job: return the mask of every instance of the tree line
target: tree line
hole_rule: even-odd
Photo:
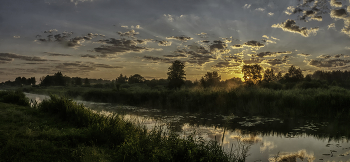
[[[168,69],[167,75],[167,79],[156,79],[148,80],[139,74],[136,74],[128,76],[121,74],[114,80],[93,79],[85,78],[64,76],[61,72],[58,72],[53,75],[44,76],[40,78],[40,86],[92,86],[98,88],[110,87],[119,89],[122,86],[127,86],[124,84],[132,84],[143,83],[150,87],[162,86],[171,89],[178,89],[184,86],[187,87],[201,86],[205,88],[216,86],[226,86],[231,84],[252,86],[257,85],[262,87],[279,89],[283,88],[291,88],[296,86],[296,85],[302,88],[314,88],[323,87],[326,85],[335,85],[350,88],[350,71],[316,71],[312,74],[304,76],[301,69],[292,65],[284,75],[281,72],[275,73],[273,69],[268,68],[264,70],[259,64],[251,65],[245,65],[242,67],[243,81],[239,78],[234,77],[223,81],[217,71],[208,72],[198,80],[194,81],[186,80],[185,66],[183,62],[176,60],[172,64]],[[35,85],[36,81],[35,77],[26,78],[24,77],[18,77],[13,81],[7,81],[0,84],[3,85],[18,86],[27,85]]]

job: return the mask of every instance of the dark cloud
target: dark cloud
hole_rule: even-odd
[[[335,10],[331,10],[330,16],[335,19],[343,19],[347,17],[347,11],[344,9],[333,9]]]
[[[218,53],[225,54],[230,52],[230,49],[227,49],[227,46],[225,42],[218,40],[220,41],[214,41],[214,44],[213,44],[209,46],[211,54],[212,53]]]
[[[81,43],[85,41],[84,37],[77,37],[73,38],[69,40],[67,45],[70,47],[76,47],[81,45]]]
[[[321,55],[317,57],[319,58],[328,59],[332,57],[329,55]]]
[[[143,60],[149,60],[155,62],[153,63],[161,62],[168,63],[172,63],[174,60],[167,58],[162,58],[149,56],[145,56],[144,55]]]
[[[211,53],[212,51],[226,49],[227,47],[227,45],[223,43],[216,43],[209,46],[210,48]]]
[[[209,43],[211,41],[206,40],[202,40],[203,43]]]
[[[136,40],[118,39],[111,38],[109,39],[104,40],[100,40],[97,42],[108,44],[112,44],[112,46],[103,45],[94,49],[95,52],[98,52],[104,54],[113,54],[120,53],[137,52],[141,52],[154,50],[156,49],[146,47],[136,46],[139,44],[143,44],[148,42],[152,40],[148,39],[142,40]]]
[[[248,60],[244,60],[242,61],[246,64],[257,64],[262,62],[263,60],[264,59],[255,58],[251,58]]]
[[[67,54],[54,53],[48,52],[42,52],[49,55],[47,56],[71,56],[73,55]]]
[[[344,57],[348,56],[346,55],[342,54],[338,54],[333,56],[335,58],[339,58],[343,56]]]
[[[138,32],[133,31],[135,30],[131,30],[129,31],[122,33],[124,32],[117,32],[120,36],[124,37],[125,36],[129,37],[133,37],[138,34],[140,33]]]
[[[81,57],[95,58],[97,58],[97,56],[88,54],[84,54],[86,55],[81,55]]]
[[[342,7],[342,2],[337,1],[335,0],[331,0],[330,2],[331,6],[336,7]]]
[[[330,55],[321,55],[316,58],[319,58],[325,59],[336,58],[345,57],[348,55],[341,54],[337,54],[332,56]]]
[[[7,59],[5,58],[10,59],[19,59],[27,61],[47,61],[49,60],[43,59],[41,58],[36,56],[32,57],[20,55],[11,53],[0,53],[0,58]]]
[[[201,66],[206,63],[211,61],[212,60],[216,59],[216,57],[211,56],[213,55],[207,54],[200,54],[196,52],[192,51],[190,51],[187,53],[191,56],[189,56],[189,60],[186,62],[198,64],[200,66]]]
[[[319,15],[315,15],[317,16],[314,16],[310,18],[311,20],[322,21],[323,19],[323,17]]]
[[[183,54],[176,54],[172,55],[162,55],[165,57],[169,57],[178,58],[181,57],[179,58],[184,57],[182,58],[187,58],[187,55]]]
[[[231,64],[230,62],[226,61],[222,62],[218,62],[215,66],[214,64],[212,67],[216,68],[220,68],[235,67],[241,65],[238,63]]]
[[[300,20],[302,20],[306,21],[307,16],[308,17],[312,20],[322,21],[322,17],[321,15],[317,15],[319,10],[318,8],[314,7],[309,10],[304,10],[303,12],[303,16],[300,17]]]
[[[38,63],[36,62],[32,63],[34,62],[30,62],[28,63],[24,63],[27,64],[33,65],[38,64],[44,64],[42,63]]]
[[[251,55],[254,57],[262,57],[260,58],[265,57],[275,57],[282,54],[290,54],[293,52],[289,51],[285,51],[283,52],[261,52],[255,55]]]
[[[160,46],[171,46],[172,42],[163,40],[164,41],[159,41],[158,44]]]
[[[233,59],[235,62],[239,62],[243,59],[241,57],[237,56],[225,56],[225,58]]]
[[[100,36],[104,37],[103,35],[99,34],[88,33],[86,36],[79,36],[69,39],[73,34],[73,32],[68,32],[64,31],[66,32],[64,32],[60,34],[51,35],[53,34],[46,35],[47,39],[43,38],[42,39],[42,35],[37,35],[36,38],[39,38],[34,41],[41,42],[53,42],[51,41],[59,42],[66,46],[75,48],[79,46],[86,40],[90,40],[96,37],[96,36]],[[48,31],[47,33],[49,33]]]
[[[4,61],[9,62],[13,61],[13,58],[0,57],[0,61]],[[1,56],[1,52],[0,54]]]
[[[282,64],[286,63],[287,60],[285,59],[269,59],[265,61],[265,63],[270,64],[272,66],[279,65],[277,64]]]
[[[310,54],[306,54],[302,53],[301,54],[297,54],[297,55],[306,57],[310,56]]]
[[[98,69],[96,68],[112,69],[124,68],[120,66],[112,66],[107,64],[103,64],[91,62],[83,62],[77,61],[75,62],[61,63],[56,66],[55,65],[55,70],[66,71],[67,71],[70,73],[85,73],[93,71],[95,71]]]
[[[339,59],[329,60],[323,60],[325,59],[319,60],[315,60],[311,59],[308,63],[308,65],[320,68],[329,67],[341,67],[347,65],[349,62],[350,64],[350,60]]]
[[[92,64],[93,67],[102,68],[111,68],[115,69],[120,68],[124,68],[120,66],[113,66],[105,64]]]
[[[237,44],[236,45],[232,45],[231,48],[236,49],[237,49],[243,48],[243,45]]]
[[[286,31],[300,34],[305,37],[308,37],[310,33],[314,33],[316,34],[319,29],[318,27],[308,29],[305,27],[299,28],[301,27],[297,26],[295,21],[290,19],[286,20],[286,21],[279,24],[274,24],[270,27],[276,28],[280,28],[284,31]]]
[[[248,47],[249,47],[253,48],[258,49],[265,46],[265,45],[257,41],[253,40],[249,41],[248,41],[242,45]]]
[[[169,37],[166,37],[166,39],[173,39],[183,41],[185,42],[189,40],[192,40],[193,38],[185,36],[173,36]]]

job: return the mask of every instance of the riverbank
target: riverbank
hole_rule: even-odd
[[[136,125],[131,122],[122,120],[117,114],[106,116],[95,112],[66,98],[51,96],[51,100],[46,100],[32,108],[28,106],[21,106],[13,104],[4,103],[7,95],[2,92],[0,105],[1,109],[0,114],[0,130],[6,133],[0,133],[0,157],[5,161],[52,161],[52,159],[59,161],[244,161],[239,154],[229,154],[225,153],[220,145],[214,141],[206,142],[190,137],[183,139],[171,132],[166,133],[159,128],[148,130],[140,125]]]
[[[331,86],[326,88],[292,89],[277,90],[273,89],[257,87],[249,87],[243,86],[241,87],[229,89],[225,88],[197,88],[174,90],[162,90],[137,88],[116,90],[114,89],[103,89],[76,87],[61,87],[33,88],[23,89],[24,91],[32,93],[43,94],[53,93],[63,95],[88,101],[114,103],[127,105],[161,109],[170,109],[178,111],[201,112],[205,113],[209,112],[214,113],[242,115],[258,115],[270,117],[281,117],[327,119],[349,119],[350,113],[348,106],[350,103],[350,91],[341,87]]]

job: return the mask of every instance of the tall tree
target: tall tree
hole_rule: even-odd
[[[121,84],[126,83],[128,79],[126,75],[124,77],[121,73],[120,76],[116,78],[116,82],[119,84]]]
[[[63,75],[60,71],[54,74],[54,85],[59,86],[65,86],[66,84],[65,80],[64,79]]]
[[[276,80],[279,81],[283,78],[282,75],[281,71],[280,73],[279,71],[278,74],[276,76]]]
[[[270,82],[275,80],[276,78],[274,72],[274,70],[272,69],[266,69],[264,73],[263,80],[267,82]]]
[[[175,89],[179,88],[183,85],[185,84],[186,75],[184,70],[185,66],[181,61],[177,60],[172,63],[172,64],[168,69],[168,74],[167,72],[169,82],[168,86],[171,90],[172,89],[176,88]]]
[[[82,85],[82,79],[79,77],[77,77],[73,80],[75,81],[75,85],[80,86]]]
[[[256,64],[254,65],[244,65],[242,69],[243,76],[243,80],[244,78],[246,84],[256,84],[260,82],[262,78],[261,71],[262,73],[262,67],[260,65]]]
[[[84,84],[85,86],[89,86],[90,84],[89,79],[87,78],[84,79]]]
[[[201,78],[200,82],[203,87],[207,87],[214,86],[219,84],[221,79],[221,76],[218,75],[217,71],[212,71],[214,72],[207,72],[207,74],[205,74],[205,76]]]
[[[293,64],[288,70],[288,73],[285,74],[284,77],[285,80],[291,82],[295,82],[302,81],[304,77],[300,68],[297,69]]]
[[[135,75],[131,75],[128,80],[128,82],[132,84],[133,83],[143,83],[145,80],[146,79],[139,74],[133,74]]]

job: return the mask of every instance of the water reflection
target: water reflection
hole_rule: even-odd
[[[241,117],[233,115],[211,114],[192,114],[184,112],[168,111],[162,111],[155,109],[150,109],[127,106],[121,106],[104,103],[98,103],[82,101],[76,101],[82,103],[93,110],[99,113],[107,116],[113,113],[121,114],[125,120],[130,120],[144,125],[150,129],[156,126],[160,126],[165,130],[171,130],[179,133],[180,136],[185,137],[190,135],[198,139],[211,140],[215,140],[221,144],[228,152],[233,151],[243,151],[235,149],[237,146],[249,148],[248,156],[246,161],[264,161],[268,160],[281,161],[342,161],[344,162],[350,159],[350,143],[349,145],[350,130],[347,123],[340,121],[323,121],[296,119],[288,118],[290,119],[267,118],[255,116],[249,117]],[[36,95],[25,93],[31,99],[39,101],[48,97],[43,95]]]
[[[296,162],[298,158],[299,159],[303,161],[306,160],[308,162],[312,162],[316,159],[315,158],[313,153],[309,153],[304,149],[296,152],[288,153],[289,152],[284,152],[280,153],[273,157],[270,157],[269,160],[271,162]]]

